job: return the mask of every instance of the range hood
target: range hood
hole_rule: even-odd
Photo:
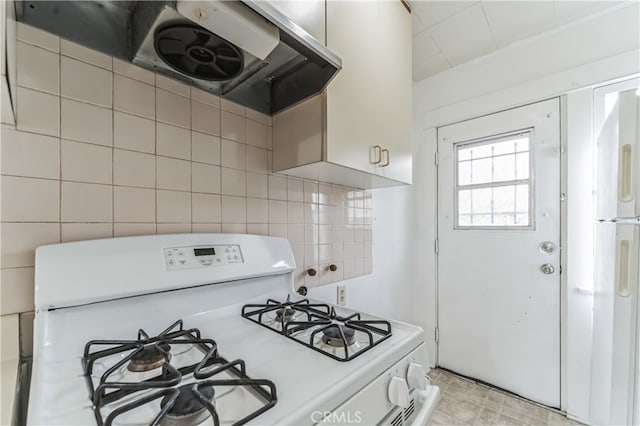
[[[271,115],[321,92],[341,68],[341,59],[266,1],[181,1],[103,1],[36,1],[17,1],[19,20],[77,43],[193,85],[250,108]]]

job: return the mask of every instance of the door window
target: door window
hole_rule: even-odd
[[[480,140],[460,143],[455,145],[455,188],[456,192],[455,229],[521,228],[533,228],[532,223],[533,200],[532,193],[532,157],[530,147],[532,131],[528,130],[512,134]]]

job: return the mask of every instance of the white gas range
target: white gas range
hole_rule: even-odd
[[[144,425],[246,424],[275,425],[336,424],[426,424],[439,396],[439,388],[430,385],[425,377],[428,360],[421,328],[400,322],[385,320],[307,299],[292,292],[294,261],[288,242],[282,238],[224,234],[185,234],[107,239],[44,246],[36,249],[36,310],[33,366],[27,424],[104,425]]]

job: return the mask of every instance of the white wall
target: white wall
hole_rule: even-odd
[[[347,286],[346,293],[347,307],[388,318],[415,323],[413,307],[412,252],[412,186],[403,186],[373,190],[373,270],[372,274],[341,282],[338,284]],[[332,303],[336,302],[336,284],[309,289],[309,297]]]
[[[561,95],[640,72],[640,2],[629,2],[619,7],[511,46],[414,84],[414,138],[416,142],[414,153],[414,248],[416,259],[414,263],[416,320],[425,330],[427,336],[433,336],[436,320],[436,267],[433,245],[435,237],[436,173],[433,159],[436,143],[436,127]],[[588,395],[590,352],[590,306],[576,289],[583,287],[586,274],[578,269],[580,258],[588,248],[580,245],[580,228],[585,223],[574,221],[568,230],[567,248],[576,250],[567,258],[573,265],[569,267],[565,310],[569,315],[565,323],[567,335],[572,337],[566,341],[566,396],[561,405],[573,416],[583,419],[589,418]],[[581,122],[567,132],[568,178],[568,216],[573,222],[582,208],[590,208],[589,188],[582,179],[589,170],[585,169],[591,137],[583,132],[591,126],[584,103],[591,96],[575,93],[568,98],[567,119]],[[435,343],[428,337],[431,359],[435,359]]]

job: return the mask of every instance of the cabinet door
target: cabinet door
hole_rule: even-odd
[[[399,0],[397,1],[379,1],[379,12],[377,30],[377,62],[376,73],[380,80],[376,91],[378,95],[377,101],[379,122],[381,125],[378,130],[381,145],[389,151],[389,165],[385,167],[377,167],[377,174],[411,184],[412,174],[412,143],[411,139],[412,125],[412,41],[411,16]]]
[[[375,1],[327,1],[327,46],[342,58],[343,68],[329,85],[327,91],[327,117],[326,160],[330,162],[375,174],[375,167],[369,163],[369,152],[370,146],[381,144],[379,119],[378,68],[381,53],[377,45],[378,39],[378,23],[379,4]]]

